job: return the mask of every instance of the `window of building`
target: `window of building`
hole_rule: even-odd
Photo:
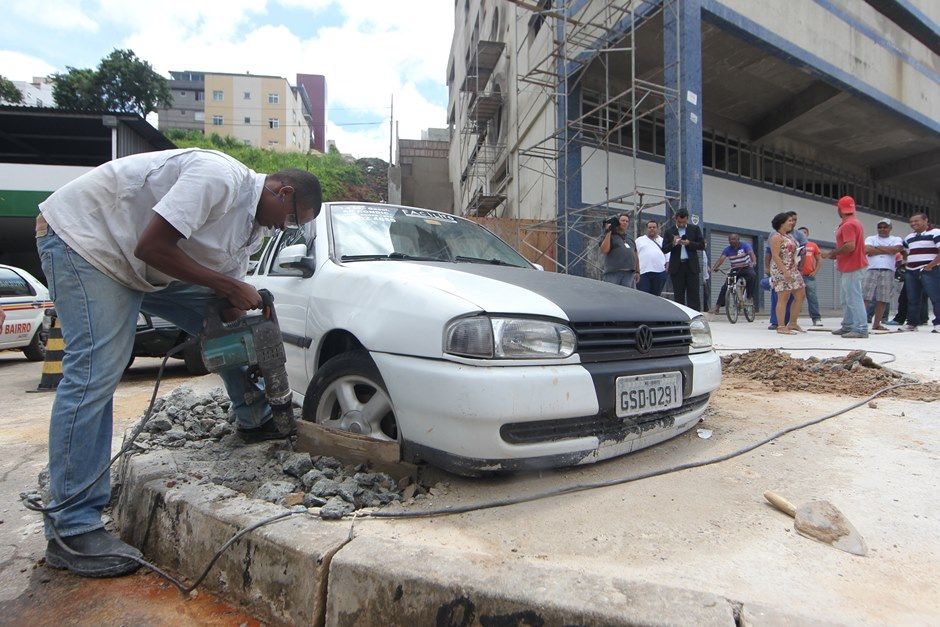
[[[268,121],[269,129],[275,129],[279,128],[279,119],[277,118],[269,118]]]
[[[250,116],[245,116],[244,119],[244,124],[249,124],[251,123],[251,119]]]
[[[184,96],[188,93],[184,90],[181,90],[179,93],[180,96]]]
[[[204,101],[205,97],[205,92],[203,91],[195,91],[194,94],[194,99],[197,101]]]
[[[279,102],[279,95],[278,93],[270,92],[272,93],[268,93],[268,103],[271,104],[278,104]]]
[[[243,141],[244,145],[251,145],[251,140],[247,139],[244,139]]]
[[[223,101],[224,99],[224,92],[221,90],[214,90],[213,93],[213,101]]]
[[[250,100],[251,98],[251,93],[250,91],[246,91],[245,93],[244,91],[243,99],[246,100]]]
[[[212,119],[212,124],[218,126],[223,125],[224,121],[223,120],[223,116],[221,115],[214,115]]]
[[[186,110],[179,110],[179,115],[184,116],[188,113],[187,112]]]
[[[268,144],[269,146],[273,146],[279,144],[278,140],[268,140]]]
[[[194,120],[197,121],[204,121],[205,119],[205,113],[202,111],[198,111],[194,112]]]

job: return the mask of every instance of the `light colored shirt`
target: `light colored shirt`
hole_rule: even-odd
[[[255,222],[255,212],[264,187],[265,175],[254,172],[236,160],[220,152],[198,149],[182,149],[138,154],[108,162],[63,186],[38,207],[58,236],[84,259],[115,281],[131,289],[150,292],[164,287],[174,279],[147,265],[133,254],[140,237],[155,215],[160,215],[181,234],[180,248],[200,265],[234,278],[243,279],[247,271],[248,257],[259,247],[266,230]]]
[[[907,270],[914,270],[927,265],[934,259],[940,250],[940,229],[936,228],[932,228],[926,230],[920,234],[913,232],[904,237],[903,244],[904,248],[908,250],[907,265]]]
[[[895,269],[895,253],[868,255],[868,263],[869,269],[891,270]],[[865,237],[865,245],[876,247],[902,246],[903,242],[901,238],[897,236],[890,236],[883,238],[876,235]]]
[[[647,273],[652,272],[656,273],[663,272],[668,261],[668,256],[662,252],[663,237],[659,236],[652,240],[648,236],[644,235],[636,238],[636,245],[639,256],[641,273]]]
[[[689,257],[687,247],[683,244],[680,248],[680,260],[687,260]],[[680,240],[684,240],[687,232],[687,227],[677,228],[678,233],[680,236]]]

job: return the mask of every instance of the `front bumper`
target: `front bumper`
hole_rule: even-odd
[[[714,352],[676,357],[607,363],[598,368],[595,364],[554,366],[475,366],[382,353],[372,353],[391,396],[403,439],[403,454],[406,459],[421,459],[463,474],[582,464],[622,455],[674,437],[692,427],[706,409],[708,397],[720,384],[720,361]],[[675,371],[682,371],[684,404],[678,409],[638,417],[635,421],[616,418],[613,409],[616,376]]]

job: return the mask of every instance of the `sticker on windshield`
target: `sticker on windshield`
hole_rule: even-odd
[[[430,224],[429,220],[435,220],[441,222],[456,223],[457,221],[453,215],[436,211],[421,209],[413,209],[403,208],[402,210],[403,214],[407,217],[421,218]]]
[[[360,219],[372,221],[389,222],[395,222],[392,209],[385,207],[365,206],[358,209],[357,214]]]

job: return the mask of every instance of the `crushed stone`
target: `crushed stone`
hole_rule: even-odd
[[[290,441],[276,441],[247,445],[235,434],[235,418],[230,399],[221,387],[199,394],[187,386],[181,386],[155,401],[151,419],[134,444],[135,449],[145,452],[158,448],[183,449],[185,460],[178,460],[179,474],[173,479],[174,485],[185,483],[213,483],[233,489],[250,497],[288,507],[300,505],[317,510],[323,519],[334,519],[360,509],[407,505],[430,494],[444,494],[447,486],[441,484],[431,487],[412,482],[408,477],[398,480],[383,472],[372,472],[364,464],[348,465],[338,458],[293,451]]]
[[[843,356],[820,358],[814,356],[804,359],[795,358],[778,349],[757,349],[741,353],[735,353],[721,357],[723,375],[763,382],[773,391],[788,391],[805,390],[817,393],[832,393],[863,397],[868,396],[882,388],[902,383],[916,383],[917,379],[878,364],[863,350],[853,351]],[[886,396],[925,401],[940,399],[940,384],[929,383],[924,385],[901,388],[887,392]]]

